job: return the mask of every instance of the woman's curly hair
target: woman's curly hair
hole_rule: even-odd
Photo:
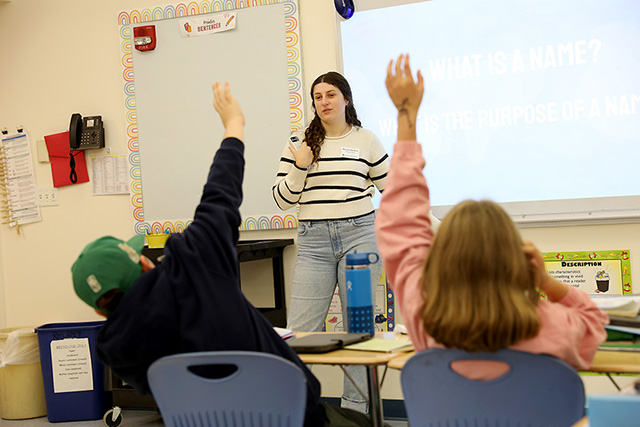
[[[305,140],[312,151],[313,155],[313,163],[317,162],[323,141],[324,141],[326,134],[325,130],[315,108],[315,103],[313,103],[315,86],[320,83],[326,83],[336,87],[348,102],[345,111],[345,116],[347,124],[355,126],[361,127],[361,123],[357,116],[353,101],[352,92],[348,81],[339,73],[332,71],[319,76],[313,83],[310,91],[314,113],[314,117],[305,131]]]

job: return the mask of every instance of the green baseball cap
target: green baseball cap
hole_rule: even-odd
[[[140,263],[140,255],[145,243],[145,234],[138,234],[126,242],[110,236],[100,238],[86,246],[71,268],[74,288],[78,297],[93,308],[98,309],[97,302],[100,297],[110,290],[118,289],[125,293],[133,286],[142,273],[142,267]]]

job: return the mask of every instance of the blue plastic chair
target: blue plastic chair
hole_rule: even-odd
[[[507,427],[551,426],[568,427],[584,417],[585,395],[583,383],[577,372],[566,363],[554,357],[505,349],[495,353],[468,353],[460,350],[446,349],[430,349],[421,352],[410,358],[401,371],[401,381],[406,410],[411,427],[428,426],[432,427],[459,426]],[[510,365],[510,371],[494,380],[480,381],[467,379],[451,369],[450,363],[458,360],[482,360],[501,361]]]
[[[307,392],[305,375],[297,365],[283,358],[268,353],[237,351],[221,352],[200,352],[172,355],[157,360],[148,368],[148,379],[151,390],[166,426],[185,427],[194,426],[303,426]]]

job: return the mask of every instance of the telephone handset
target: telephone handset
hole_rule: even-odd
[[[98,149],[105,146],[103,122],[101,116],[82,117],[79,113],[74,113],[71,117],[69,132],[70,149],[75,150]]]

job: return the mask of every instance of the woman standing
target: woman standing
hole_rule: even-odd
[[[343,311],[343,320],[346,320],[346,307],[345,266],[347,253],[378,252],[374,228],[375,211],[371,200],[377,189],[383,191],[389,166],[388,157],[379,139],[370,131],[362,128],[354,107],[351,89],[346,79],[338,72],[329,72],[318,77],[313,83],[311,89],[315,116],[306,129],[293,134],[284,149],[273,189],[273,196],[278,207],[284,211],[299,204],[298,253],[294,275],[287,328],[302,332],[321,331],[337,284]],[[342,406],[368,411],[366,400],[353,386],[351,381],[345,379]],[[360,390],[367,393],[365,368],[358,366],[348,370]],[[375,300],[376,288],[383,266],[379,262],[371,266],[372,294]]]

